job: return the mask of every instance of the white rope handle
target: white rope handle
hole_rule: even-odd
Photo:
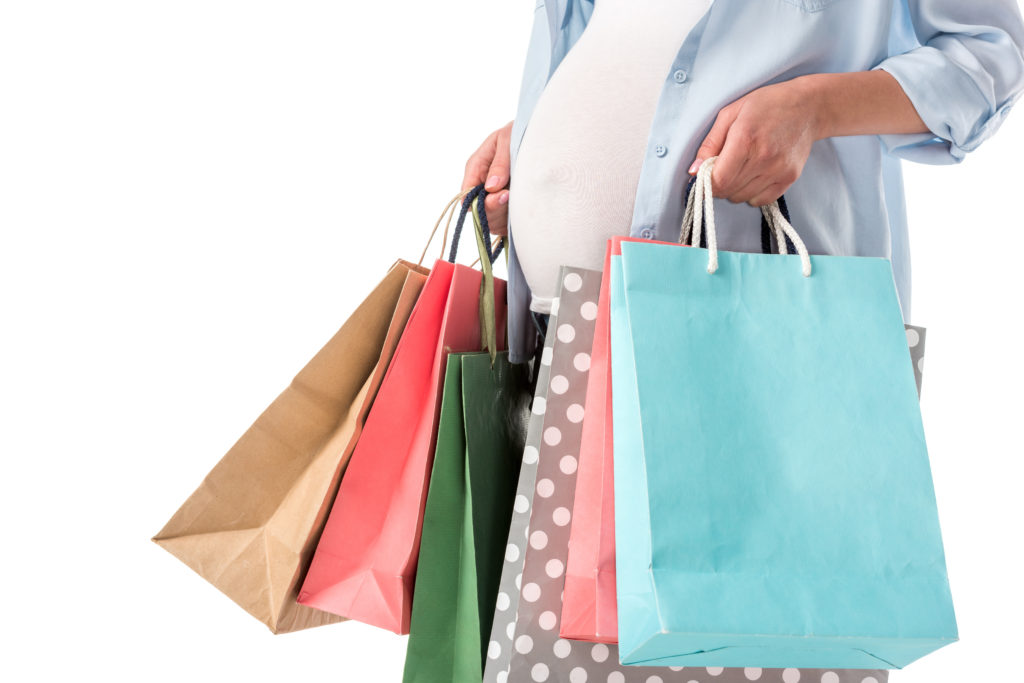
[[[714,274],[718,268],[718,255],[712,187],[712,170],[717,157],[711,157],[701,164],[689,196],[680,233],[680,244],[699,245],[706,220],[708,259],[708,274]],[[786,236],[792,241],[800,257],[803,276],[810,277],[812,270],[810,256],[804,243],[796,231],[782,213],[777,201],[760,208],[770,227],[774,231],[779,245],[780,254],[786,254]]]

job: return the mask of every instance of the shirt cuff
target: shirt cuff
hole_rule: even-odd
[[[901,86],[930,132],[905,135],[879,135],[883,145],[890,154],[909,160],[932,164],[955,164],[963,160],[967,153],[974,150],[994,133],[1012,107],[1017,96],[997,108],[981,90],[971,75],[936,48],[923,46],[908,52],[890,57],[873,68],[891,74]]]

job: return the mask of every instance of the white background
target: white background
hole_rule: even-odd
[[[400,681],[405,639],[352,623],[276,637],[149,540],[242,432],[331,334],[397,257],[416,259],[437,214],[459,187],[465,160],[488,133],[513,118],[533,2],[374,3],[229,1],[94,2],[4,2],[0,7],[0,388],[3,613],[0,676],[3,680]],[[1020,546],[1024,356],[1020,351],[1024,113],[1011,115],[999,135],[957,167],[906,166],[914,258],[914,321],[929,328],[923,403],[961,641],[891,676],[898,683],[1008,681],[1024,679]]]

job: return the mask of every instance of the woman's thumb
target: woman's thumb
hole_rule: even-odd
[[[703,161],[720,154],[724,146],[728,131],[735,119],[735,115],[728,108],[721,111],[717,117],[713,126],[698,149],[695,160],[687,171],[691,175],[696,174]]]

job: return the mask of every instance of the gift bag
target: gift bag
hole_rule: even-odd
[[[298,597],[299,603],[403,634],[409,630],[413,584],[425,501],[437,430],[443,380],[448,352],[477,351],[487,344],[493,353],[504,344],[505,298],[504,280],[483,280],[481,271],[455,263],[458,238],[467,209],[464,203],[448,261],[437,260],[407,324],[364,427]],[[477,234],[478,245],[485,238],[489,250],[490,236]],[[492,315],[480,315],[485,306],[490,306]]]
[[[514,508],[485,668],[484,683],[577,683],[584,681],[623,683],[785,683],[825,680],[830,683],[885,683],[886,672],[861,672],[784,669],[743,669],[621,666],[616,644],[582,642],[559,637],[561,600],[581,436],[581,424],[588,384],[601,273],[574,268],[562,268],[560,293],[553,303]]]
[[[562,638],[610,643],[618,643],[615,566],[612,406],[609,337],[610,312],[609,301],[609,272],[612,250],[620,254],[619,245],[624,241],[644,241],[626,237],[618,237],[609,240],[600,292],[584,414],[576,489],[574,500],[560,629]],[[906,334],[919,392],[923,368],[925,329],[906,325]]]
[[[560,627],[560,635],[564,638],[609,643],[617,643],[617,622],[615,604],[614,516],[612,468],[612,416],[610,363],[609,279],[607,275],[611,258],[612,240],[608,241],[605,258],[605,265],[598,298],[588,383],[585,398],[578,469],[569,539]]]
[[[717,251],[708,161],[700,171],[693,231],[698,242],[707,205],[707,250],[627,242],[613,261],[611,285],[615,503],[619,644],[623,662],[695,666],[899,668],[957,638],[935,500],[907,340],[888,261],[879,258],[811,256],[776,206],[765,207],[774,229],[794,242],[799,255],[764,255]]]
[[[298,630],[341,620],[328,613],[295,604],[299,584],[321,532],[341,475],[407,320],[426,280],[427,269],[399,260],[339,330],[235,444],[153,540],[200,574],[276,633]]]
[[[451,354],[448,359],[439,428],[424,517],[404,678],[405,683],[432,683],[438,681],[478,683],[482,680],[484,651],[490,631],[525,435],[522,425],[530,397],[528,367],[509,364],[507,352],[498,354],[493,365],[488,353]]]

